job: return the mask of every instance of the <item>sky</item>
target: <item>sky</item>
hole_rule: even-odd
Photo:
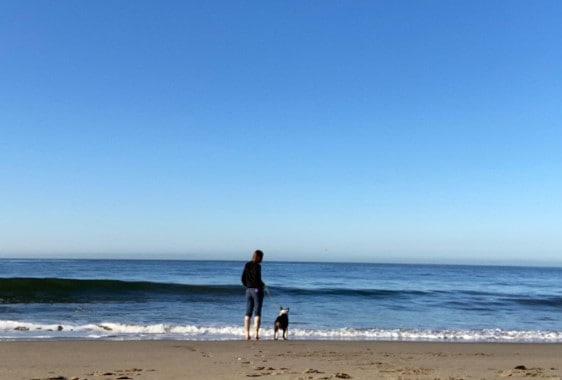
[[[0,0],[0,258],[124,258],[248,260],[254,249],[263,249],[267,260],[451,263],[562,264],[562,25],[561,1],[317,1],[10,1]]]

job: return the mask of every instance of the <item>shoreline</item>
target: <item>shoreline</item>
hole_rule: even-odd
[[[271,340],[243,341],[140,340],[136,341],[76,340],[20,341],[0,341],[0,379],[20,380],[43,379],[103,380],[116,379],[160,380],[189,379],[245,379],[255,377],[281,379],[336,379],[340,378],[363,379],[469,379],[528,378],[561,379],[562,343],[513,343],[346,341],[302,340],[275,341]]]

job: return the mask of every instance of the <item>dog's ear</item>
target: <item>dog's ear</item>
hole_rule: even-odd
[[[287,308],[287,312],[289,312],[290,308]]]
[[[282,310],[283,310],[283,307],[281,305],[279,309]]]

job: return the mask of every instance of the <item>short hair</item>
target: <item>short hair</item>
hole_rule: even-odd
[[[260,250],[255,250],[252,257],[252,261],[258,263],[262,261],[263,259],[263,252]]]

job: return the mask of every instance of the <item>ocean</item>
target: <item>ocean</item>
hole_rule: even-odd
[[[485,266],[331,263],[274,262],[263,261],[262,276],[268,287],[262,314],[262,339],[273,338],[273,322],[281,305],[290,308],[289,339],[343,340],[491,342],[562,342],[562,268]],[[113,340],[166,339],[191,340],[234,340],[243,338],[244,292],[240,279],[244,261],[103,260],[47,260],[1,259],[0,264],[0,340],[98,339]]]

